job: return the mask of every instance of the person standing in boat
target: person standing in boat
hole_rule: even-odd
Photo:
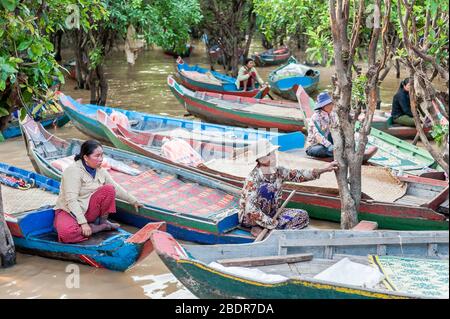
[[[283,183],[288,182],[294,182],[299,183],[308,181],[318,179],[322,173],[334,171],[338,168],[337,162],[327,163],[323,168],[310,170],[306,169],[289,169],[277,165],[276,149],[280,146],[268,145],[259,149],[260,155],[255,158],[255,166],[246,179],[244,184],[239,203],[239,221],[242,226],[252,228],[251,233],[256,237],[263,228],[272,229],[301,229],[305,227],[309,224],[309,217],[307,211],[300,209],[293,209],[285,208],[277,220],[272,219],[277,212],[282,194]]]
[[[80,153],[75,156],[75,162],[63,171],[59,195],[55,207],[55,213],[54,226],[58,234],[58,241],[65,243],[77,243],[87,240],[92,234],[103,231],[117,229],[120,225],[108,221],[108,215],[116,212],[115,199],[117,193],[117,197],[134,205],[137,211],[142,205],[135,197],[128,193],[119,185],[115,183],[105,168],[101,167],[103,160],[103,147],[98,141],[92,140],[87,140],[81,146]]]
[[[394,123],[399,124],[404,126],[415,127],[414,117],[411,111],[410,99],[409,92],[410,87],[409,78],[405,78],[401,83],[399,89],[393,98],[392,107],[392,111],[391,115]]]
[[[309,156],[319,158],[334,158],[334,151],[333,140],[331,134],[331,124],[336,120],[332,112],[334,106],[334,102],[328,92],[323,92],[318,95],[315,107],[314,108],[315,111],[309,120],[308,125],[308,130],[306,154]],[[373,156],[377,152],[378,148],[375,146],[370,146],[365,152],[363,162],[365,162]]]
[[[242,89],[244,91],[250,91],[256,88],[256,81],[262,86],[267,85],[257,72],[255,67],[255,63],[253,59],[247,58],[244,65],[239,69],[236,85],[238,89]]]

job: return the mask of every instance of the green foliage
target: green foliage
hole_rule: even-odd
[[[439,147],[443,145],[446,142],[445,139],[448,136],[449,132],[449,126],[447,125],[437,124],[433,126],[431,131],[431,135]]]
[[[0,100],[1,116],[7,115],[10,110],[23,106],[27,106],[44,97],[56,78],[61,82],[65,81],[53,56],[53,46],[46,35],[42,33],[39,25],[49,18],[46,14],[36,15],[40,8],[39,2],[23,2],[7,0],[2,0],[0,8],[0,49]]]
[[[107,23],[107,27],[115,31],[122,37],[126,38],[127,29],[130,24],[134,26],[138,34],[142,34],[148,44],[155,44],[165,49],[170,50],[174,49],[180,53],[185,50],[185,46],[190,37],[189,32],[191,28],[200,22],[202,16],[198,0],[154,0],[150,2],[142,0],[125,1],[111,0],[107,2],[107,7],[110,14],[110,18]]]
[[[294,35],[300,33],[305,34],[308,39],[308,47],[306,51],[309,59],[330,65],[333,51],[333,47],[329,22],[328,5],[328,1],[300,0],[275,0],[271,1],[259,0],[253,0],[254,4],[254,10],[258,16],[259,26],[259,30],[265,35],[268,40],[272,40],[278,33],[283,32],[289,35]]]

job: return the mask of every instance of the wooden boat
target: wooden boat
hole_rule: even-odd
[[[368,140],[368,145],[378,147],[378,151],[370,161],[378,165],[392,168],[401,171],[408,171],[415,175],[421,174],[423,169],[436,168],[437,163],[429,152],[397,137],[379,129],[379,122],[373,122]],[[305,119],[309,119],[305,123],[307,125],[312,115],[315,104],[314,100],[310,98],[301,86],[299,85],[297,95],[302,97],[299,103],[299,107],[303,110]]]
[[[97,110],[97,118],[99,126],[108,137],[110,142],[117,148],[139,154],[171,164],[178,165],[176,161],[170,159],[165,155],[172,151],[172,149],[164,149],[165,139],[169,140],[166,135],[159,135],[157,131],[153,133],[147,132],[134,132],[120,124],[116,124],[111,117],[101,110]],[[242,148],[236,148],[224,145],[199,141],[192,139],[183,139],[182,143],[187,142],[191,149],[187,148],[186,151],[191,151],[191,153],[182,155],[178,158],[181,162],[190,164],[194,167],[199,163],[208,161],[217,158],[232,158],[239,152],[246,151]],[[184,145],[177,143],[178,146],[183,147]],[[179,138],[175,138],[177,141]],[[195,158],[195,160],[190,159]]]
[[[252,57],[255,61],[256,66],[265,66],[278,65],[283,63],[287,61],[291,55],[290,50],[286,47],[281,47],[276,49],[274,48],[270,49],[261,53],[255,53]]]
[[[53,127],[51,126],[61,127],[68,123],[69,119],[67,115],[63,111],[58,113],[54,113],[43,116],[45,117],[39,120],[44,127]],[[0,131],[0,142],[3,139],[7,139],[17,137],[21,135],[20,126],[17,117],[13,116],[7,125],[6,128]]]
[[[209,246],[180,244],[169,234],[159,231],[152,232],[151,238],[155,249],[161,259],[178,280],[195,295],[200,298],[303,299],[385,298],[448,298],[448,251],[449,235],[447,231],[408,232],[388,231],[370,231],[316,230],[282,231],[272,231],[264,241],[250,244]],[[439,286],[445,293],[436,296],[435,291],[425,289],[415,290],[414,280],[405,283],[397,278],[390,277],[386,269],[376,267],[371,262],[385,259],[398,262],[399,256],[404,264],[408,261],[430,265],[439,265],[441,272],[433,269],[432,274],[440,276]],[[358,277],[358,271],[351,275],[339,266],[337,262],[353,266],[353,269],[364,269],[365,273],[384,275],[385,281],[379,282],[381,276],[365,287],[361,285],[362,281],[349,277],[353,276]],[[430,280],[419,268],[415,270],[415,280]],[[337,274],[340,278],[325,279],[324,273]]]
[[[202,243],[238,243],[254,241],[248,231],[236,229],[239,223],[237,213],[239,189],[219,181],[188,170],[124,151],[104,146],[104,154],[106,166],[111,167],[109,172],[113,179],[142,202],[145,206],[136,213],[135,208],[130,204],[120,200],[115,201],[118,211],[114,216],[117,220],[136,227],[142,227],[151,222],[165,221],[167,225],[167,231],[179,239]],[[73,156],[79,152],[82,141],[74,139],[67,141],[50,134],[37,123],[29,119],[21,123],[29,156],[36,170],[42,174],[59,181],[65,167],[73,162]]]
[[[363,166],[363,198],[361,202],[359,218],[366,220],[376,221],[380,228],[413,230],[442,229],[448,229],[448,200],[448,182],[425,178],[408,176],[396,177],[381,167],[371,167]],[[195,152],[200,155],[201,161],[189,163],[172,159],[166,156],[161,150],[162,146],[161,140],[157,135],[151,136],[134,133],[119,124],[115,125],[105,113],[99,113],[99,125],[110,138],[113,144],[118,148],[129,151],[196,172],[210,178],[218,179],[241,188],[246,177],[252,169],[249,159],[253,150],[249,148],[237,150],[208,148],[205,144],[191,144]],[[341,205],[338,188],[334,176],[329,176],[322,180],[298,184],[287,183],[284,193],[285,197],[294,189],[298,190],[288,206],[307,210],[311,218],[330,220],[339,222]],[[293,168],[317,168],[323,166],[323,162],[303,157],[305,155],[279,152],[278,157],[281,166]],[[379,191],[380,187],[391,194],[387,195]]]
[[[388,112],[382,112],[377,110],[374,115],[371,127],[375,129],[386,133],[394,137],[405,139],[413,138],[417,132],[415,127],[410,127],[399,125],[394,123],[390,113]],[[304,110],[308,119],[312,116],[314,107],[316,102],[308,97],[311,100],[310,103],[305,103],[304,107],[301,103],[299,103],[300,107]],[[308,95],[301,86],[296,87],[298,91],[297,95],[302,94]],[[428,133],[430,129],[425,127],[425,132]],[[303,99],[306,100],[306,95]]]
[[[297,103],[273,101],[261,99],[247,98],[204,92],[193,92],[179,84],[173,77],[168,76],[168,85],[175,96],[190,113],[212,122],[218,122],[224,124],[232,124],[245,126],[277,128],[285,131],[304,130],[304,119],[310,117],[315,103],[309,96],[310,109],[306,111],[300,108]],[[436,166],[435,161],[429,152],[381,131],[373,128],[369,138],[368,146],[377,146],[379,151],[370,159],[369,163],[404,171],[415,171],[419,172],[424,168]]]
[[[209,122],[245,127],[277,129],[286,132],[304,131],[304,115],[297,103],[270,100],[247,97],[242,97],[225,94],[206,92],[195,92],[178,83],[173,76],[169,75],[167,80],[169,88],[178,100],[189,113]]]
[[[157,132],[161,135],[174,136],[179,137],[186,136],[200,141],[230,145],[237,147],[245,146],[261,139],[266,139],[275,145],[279,145],[282,151],[303,147],[304,141],[303,136],[300,132],[284,133],[273,131],[249,129],[206,123],[195,121],[147,114],[133,111],[87,104],[82,104],[61,93],[59,96],[62,107],[75,126],[85,134],[102,141],[108,142],[108,138],[105,134],[99,127],[96,118],[97,110],[101,110],[108,114],[112,114],[114,111],[123,114],[127,117],[133,131],[138,132]]]
[[[296,93],[299,85],[301,85],[306,92],[310,93],[316,90],[320,79],[320,72],[298,62],[294,57],[290,57],[287,63],[272,71],[269,75],[268,81],[272,91],[282,97],[293,101],[297,101]]]
[[[230,77],[217,72],[204,69],[197,65],[191,66],[186,63],[181,59],[177,59],[177,66],[176,66],[179,78],[183,85],[192,90],[197,91],[203,91],[217,93],[222,93],[244,97],[248,97],[263,98],[268,92],[270,88],[268,87],[260,87],[257,83],[255,90],[247,91],[239,90],[236,86],[236,78]]]
[[[153,249],[149,236],[152,231],[158,229],[165,230],[165,223],[148,224],[134,235],[120,228],[114,231],[101,232],[93,235],[86,241],[75,244],[65,244],[58,241],[57,235],[53,226],[54,214],[53,208],[59,191],[59,182],[34,173],[0,162],[0,177],[13,178],[17,181],[24,181],[28,187],[15,188],[14,185],[2,185],[3,201],[6,222],[11,231],[16,249],[24,253],[85,264],[98,268],[104,268],[119,271],[125,271],[146,257]]]
[[[164,54],[171,56],[175,58],[182,57],[182,58],[189,57],[190,57],[191,54],[194,48],[194,46],[190,44],[186,44],[186,46],[185,51],[181,53],[177,53],[173,50],[166,50],[165,49]]]

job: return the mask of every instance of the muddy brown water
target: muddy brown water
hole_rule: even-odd
[[[0,298],[154,298],[195,298],[169,271],[154,252],[132,269],[124,273],[115,272],[76,264],[75,272],[71,263],[17,253],[17,265],[8,269],[0,269]],[[150,113],[182,117],[185,111],[172,94],[166,84],[167,76],[174,72],[175,59],[162,53],[161,49],[150,49],[140,53],[134,66],[127,65],[124,54],[120,52],[113,52],[106,61],[106,67],[109,89],[107,105]],[[0,144],[0,161],[30,170],[34,169],[27,156],[24,144],[21,138],[15,138]],[[400,79],[396,79],[392,71],[383,84],[381,94],[383,103],[390,103],[393,95],[399,86]],[[84,139],[88,138],[70,123],[63,128],[51,130],[56,135],[63,138],[77,138]],[[191,57],[184,59],[189,63],[197,63],[204,67],[208,67],[204,46],[197,42]],[[89,92],[84,90],[74,90],[75,82],[68,79],[62,88],[63,92],[75,98],[82,98],[84,102],[89,102]],[[330,79],[335,69],[331,68],[318,68],[321,72],[319,90],[331,89]],[[322,221],[312,221],[312,225],[319,228],[339,228],[339,224]],[[276,67],[258,68],[262,78],[267,79],[269,72]],[[75,274],[79,270],[79,287],[74,287],[71,275]],[[252,48],[251,52],[264,51],[257,42]],[[65,59],[71,59],[69,50],[62,53]],[[136,228],[125,226],[128,231],[135,232]],[[223,71],[222,66],[217,66],[216,71]]]

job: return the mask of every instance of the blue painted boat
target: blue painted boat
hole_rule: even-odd
[[[239,243],[250,242],[254,240],[249,231],[239,229],[238,212],[238,199],[241,189],[185,168],[165,163],[125,151],[103,146],[105,162],[112,178],[128,192],[134,195],[144,205],[137,213],[133,205],[118,199],[116,201],[117,212],[113,217],[119,221],[140,228],[151,222],[166,222],[168,232],[178,239],[207,244],[224,243]],[[53,179],[60,180],[64,169],[74,161],[74,155],[78,153],[83,141],[72,139],[67,141],[59,138],[49,133],[39,124],[28,118],[21,124],[29,157],[38,172]]]
[[[153,230],[165,229],[165,225],[161,223],[149,224],[136,233],[132,234],[122,229],[102,232],[93,235],[86,241],[75,244],[67,244],[58,242],[57,234],[53,226],[54,214],[53,206],[56,200],[59,189],[59,182],[35,173],[0,162],[0,181],[2,181],[3,201],[6,221],[14,239],[14,243],[18,251],[50,258],[77,262],[99,268],[104,268],[117,271],[125,271],[146,257],[153,249],[149,236]],[[17,181],[23,182],[20,188],[13,187]]]
[[[180,58],[176,60],[178,74],[183,85],[192,90],[197,91],[202,91],[247,97],[262,98],[268,93],[270,87],[259,87],[259,84],[256,84],[256,88],[254,90],[248,91],[239,90],[236,86],[236,78],[231,77],[220,73],[203,68],[197,65],[191,66]]]
[[[65,112],[77,128],[87,135],[102,141],[109,142],[108,137],[100,127],[96,117],[97,110],[101,110],[109,115],[114,111],[124,114],[128,119],[132,131],[139,133],[146,132],[151,133],[156,132],[160,135],[166,134],[175,137],[183,138],[187,136],[191,139],[211,143],[224,144],[228,146],[243,147],[261,139],[266,139],[275,145],[279,145],[281,151],[285,151],[302,147],[304,143],[304,136],[299,132],[285,133],[281,133],[275,130],[255,129],[242,128],[208,123],[196,121],[154,115],[116,108],[106,107],[89,104],[82,104],[76,101],[69,96],[60,93],[59,99]]]
[[[270,73],[268,81],[272,91],[282,97],[290,100],[297,101],[296,93],[299,85],[303,87],[306,92],[310,93],[317,89],[320,77],[320,73],[318,70],[314,70],[307,66],[299,63],[297,61],[293,56],[288,61],[288,63],[276,69]]]

